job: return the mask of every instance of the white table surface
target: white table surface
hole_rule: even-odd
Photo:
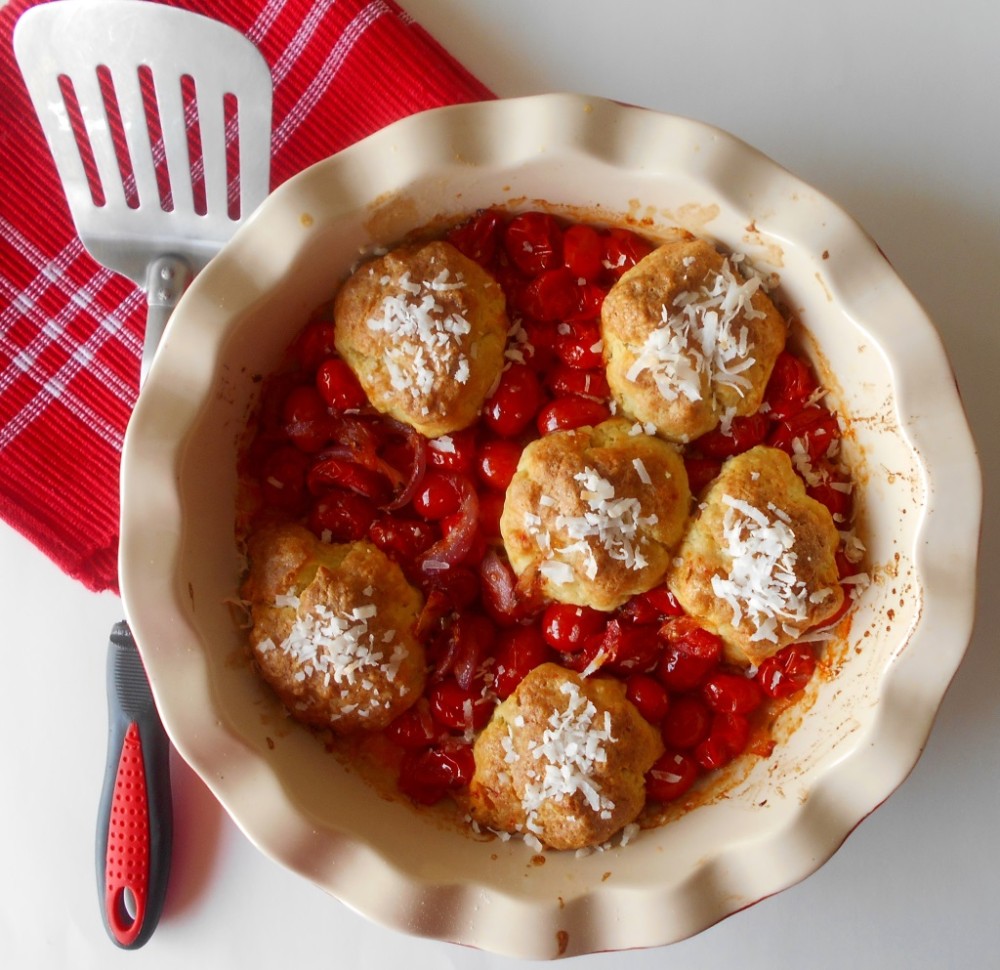
[[[564,90],[601,95],[714,123],[744,138],[840,203],[866,227],[939,326],[953,362],[982,455],[988,510],[996,506],[1000,457],[995,407],[1000,360],[1000,4],[993,0],[954,0],[950,4],[871,0],[674,3],[667,0],[403,0],[402,5],[501,96]],[[124,953],[110,944],[98,919],[93,858],[94,821],[105,747],[104,657],[107,634],[122,610],[115,597],[88,593],[62,576],[14,531],[0,524],[0,560],[3,564],[3,699],[0,721],[6,767],[0,806],[0,966],[7,968],[271,968],[275,967],[512,968],[517,961],[399,934],[372,924],[256,852],[184,763],[174,759],[176,850],[166,910],[157,931],[143,950]],[[1000,539],[996,515],[988,511],[983,537],[979,618],[974,641],[946,697],[923,757],[903,787],[855,831],[834,858],[803,883],[667,949],[575,958],[581,968],[881,968],[1000,968],[1000,825],[1000,684],[996,630],[1000,628]]]

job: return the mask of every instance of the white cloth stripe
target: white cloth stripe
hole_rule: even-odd
[[[358,12],[331,50],[303,94],[275,130],[274,144],[276,148],[287,141],[319,101],[337,74],[347,55],[368,27],[390,10],[382,0],[374,0]]]
[[[99,437],[112,446],[116,451],[120,451],[124,433],[72,394],[67,393],[67,385],[82,370],[87,367],[108,340],[116,337],[123,326],[123,321],[106,314],[100,320],[98,326],[82,344],[78,344],[73,353],[54,374],[43,383],[28,403],[0,431],[0,453],[54,401],[58,400],[65,406]]]
[[[62,286],[64,273],[73,262],[84,255],[82,244],[75,238],[52,260],[47,262],[43,253],[6,220],[0,218],[0,237],[11,243],[29,263],[33,263],[40,271],[29,286],[19,291],[7,277],[0,276],[0,287],[11,299],[5,311],[0,311],[0,331],[5,337],[11,323],[19,317],[37,316],[39,327],[33,339],[22,348],[14,348],[18,358],[13,361],[16,373],[9,368],[0,374],[0,395],[6,390],[14,378],[29,371],[21,359],[35,359],[55,340],[68,351],[72,351],[74,343],[64,331],[73,316],[73,307],[91,314],[95,308],[102,314],[108,312],[124,321],[137,305],[134,299],[112,311],[103,311],[97,304],[96,293],[113,275],[102,267],[96,266],[88,279],[79,286]],[[44,326],[49,322],[39,313],[36,302],[53,283],[58,287],[68,302],[54,320],[61,325],[54,329]],[[98,375],[104,382],[113,387],[118,398],[130,406],[136,396],[133,388],[105,364],[101,363]],[[137,337],[122,327],[120,340],[127,351],[134,353],[141,347]]]

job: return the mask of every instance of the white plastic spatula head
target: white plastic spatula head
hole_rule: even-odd
[[[26,10],[13,33],[15,54],[62,180],[76,229],[84,246],[99,263],[145,287],[150,299],[143,377],[172,305],[189,277],[200,270],[267,194],[269,187],[272,85],[268,66],[255,46],[235,29],[197,14],[140,0],[57,0]]]

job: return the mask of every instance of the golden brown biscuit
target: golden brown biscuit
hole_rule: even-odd
[[[602,307],[601,326],[608,381],[621,413],[652,424],[669,440],[687,442],[715,428],[724,418],[751,414],[759,409],[774,362],[785,343],[788,327],[754,276],[745,281],[732,262],[704,240],[686,238],[661,245],[624,274],[607,295]]]
[[[839,610],[843,599],[835,557],[840,536],[827,507],[808,496],[786,453],[773,447],[759,446],[728,460],[706,493],[667,577],[668,585],[686,612],[722,636],[730,662],[758,664]]]
[[[474,745],[476,771],[469,788],[470,814],[475,821],[495,831],[527,833],[554,849],[572,849],[602,844],[637,817],[645,802],[645,774],[664,750],[660,735],[627,699],[622,681],[597,677],[588,679],[548,662],[534,669],[493,713],[493,717]]]
[[[524,582],[537,584],[545,596],[560,601],[610,611],[634,595],[658,584],[669,566],[673,549],[680,540],[690,510],[690,495],[684,463],[673,445],[644,433],[625,419],[611,419],[592,428],[555,432],[534,441],[525,448],[507,492],[500,522],[501,532],[511,565]]]
[[[503,292],[490,275],[448,243],[432,242],[422,246],[403,247],[359,268],[344,284],[335,299],[335,347],[356,374],[372,405],[432,438],[457,431],[473,423],[502,370],[508,325]]]
[[[303,527],[291,524],[266,528],[251,536],[248,545],[250,569],[241,594],[250,605],[252,625],[250,639],[253,656],[262,675],[296,719],[343,734],[380,729],[413,704],[422,692],[425,680],[425,654],[412,632],[422,605],[422,596],[408,584],[399,567],[367,541],[335,546],[320,542]]]

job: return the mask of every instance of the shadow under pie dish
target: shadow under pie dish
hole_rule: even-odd
[[[974,458],[948,370],[933,330],[866,236],[829,202],[729,136],[690,122],[571,95],[436,111],[402,123],[300,176],[277,192],[184,298],[136,412],[127,445],[123,478],[123,592],[168,730],[181,750],[256,844],[373,918],[404,929],[502,952],[542,957],[671,942],[807,875],[906,775],[920,751],[945,683],[962,655],[968,630],[978,504]],[[872,581],[855,608],[847,637],[801,702],[776,718],[774,752],[699,793],[699,803],[613,849],[577,858],[574,853],[546,853],[540,867],[524,841],[462,836],[437,809],[414,811],[401,800],[379,798],[362,774],[329,754],[314,735],[290,722],[251,668],[231,611],[245,566],[233,542],[237,457],[261,384],[314,311],[367,252],[394,246],[420,227],[446,229],[489,206],[505,211],[546,210],[572,221],[627,228],[656,240],[681,230],[745,258],[777,284],[772,292],[791,317],[790,341],[818,372],[851,431],[846,441]],[[920,561],[919,548],[930,535],[942,550],[955,548],[967,574],[940,576]],[[920,715],[893,709],[893,684],[910,683],[925,700]],[[930,419],[906,383],[911,370],[940,404]],[[816,827],[808,795],[821,791],[836,808]],[[858,286],[868,294],[875,278],[884,307],[858,309]],[[351,877],[344,859],[364,860],[366,878]],[[721,892],[713,881],[720,870],[740,873]],[[526,931],[516,942],[503,929],[513,917]],[[942,489],[964,500],[937,505]],[[904,346],[894,327],[910,320]]]

